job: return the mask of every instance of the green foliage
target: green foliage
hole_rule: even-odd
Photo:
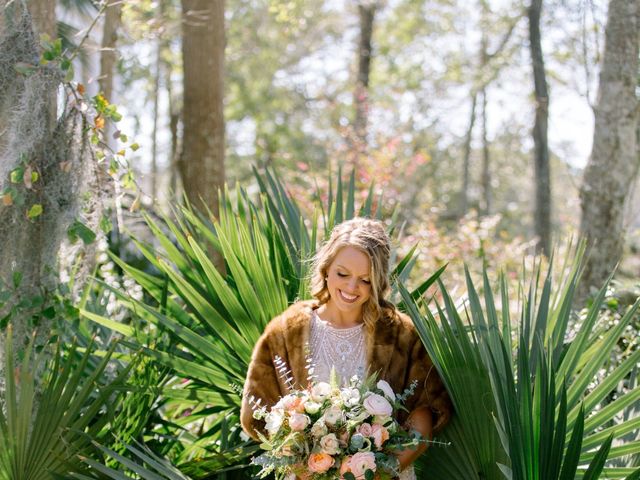
[[[144,480],[189,480],[189,478],[183,474],[166,460],[159,457],[146,447],[138,445],[134,446],[130,445],[125,448],[133,455],[137,462],[125,457],[110,449],[97,444],[96,447],[106,455],[112,458],[132,472],[138,474],[137,478]],[[130,479],[131,477],[121,472],[107,467],[91,459],[86,459],[86,463],[98,472],[105,475],[108,478],[116,480]],[[83,475],[72,475],[73,478],[88,480],[91,478]]]
[[[477,288],[467,271],[467,322],[462,320],[460,304],[455,302],[441,284],[443,306],[437,305],[437,316],[426,306],[411,301],[407,292],[401,289],[403,298],[423,340],[450,393],[456,409],[456,417],[444,435],[454,444],[449,450],[434,449],[424,465],[434,478],[545,479],[599,478],[601,474],[609,478],[624,478],[633,472],[633,468],[605,468],[605,462],[618,456],[639,452],[640,446],[633,442],[611,448],[612,441],[622,439],[633,426],[610,424],[612,420],[640,398],[640,389],[634,387],[611,402],[608,397],[618,382],[629,376],[640,355],[636,355],[613,367],[606,378],[595,387],[590,385],[599,370],[607,361],[618,340],[640,305],[639,299],[612,329],[606,330],[598,323],[600,309],[606,290],[605,285],[578,326],[574,338],[566,344],[571,323],[573,294],[579,278],[582,250],[578,250],[573,267],[563,268],[560,285],[553,289],[549,272],[540,289],[539,270],[534,271],[529,289],[519,288],[517,322],[513,325],[509,307],[509,294],[504,276],[500,279],[499,304],[495,302],[486,271],[481,284],[484,295],[483,306]],[[466,458],[466,463],[455,462],[456,458]]]
[[[521,286],[515,299],[510,297],[505,277],[500,280],[497,303],[486,272],[478,288],[466,271],[468,320],[464,321],[461,307],[440,283],[441,304],[433,314],[420,296],[439,278],[444,266],[411,293],[402,284],[415,264],[415,247],[399,261],[394,273],[402,307],[409,312],[454,401],[456,414],[443,435],[453,446],[446,448],[432,447],[421,467],[433,478],[546,480],[591,477],[623,478],[635,471],[628,467],[606,467],[608,461],[639,451],[636,443],[616,444],[638,425],[635,419],[620,426],[610,422],[639,398],[640,390],[635,386],[612,402],[609,394],[630,374],[640,355],[633,353],[622,364],[612,366],[607,377],[594,387],[593,381],[638,308],[636,303],[611,329],[600,323],[604,290],[577,324],[570,309],[579,274],[582,251],[565,261],[554,288],[550,272],[541,284],[539,270],[534,271],[528,290]],[[206,478],[214,472],[245,479],[247,459],[258,447],[242,438],[238,420],[239,396],[251,351],[266,322],[297,298],[307,298],[308,259],[333,225],[356,214],[354,175],[345,182],[339,180],[310,222],[305,224],[303,210],[276,174],[256,175],[261,192],[257,203],[241,188],[221,196],[219,219],[213,221],[186,206],[159,221],[150,216],[144,217],[156,243],[134,242],[157,273],[150,275],[115,257],[112,261],[143,287],[148,297],[138,301],[114,289],[110,289],[133,315],[132,325],[119,324],[106,316],[82,310],[86,318],[125,334],[127,347],[141,351],[176,377],[155,391],[163,405],[164,425],[147,431],[147,438],[162,431],[173,440],[165,444],[164,453],[181,472],[193,478]],[[214,269],[209,252],[219,252],[226,262],[224,274]],[[361,213],[373,214],[371,196],[363,204]],[[518,304],[517,321],[508,308]],[[125,446],[116,456],[133,452]]]
[[[0,400],[0,478],[8,480],[27,479],[41,480],[87,470],[79,455],[90,454],[92,438],[100,438],[100,433],[110,419],[108,406],[117,389],[121,387],[128,374],[128,369],[122,369],[115,378],[107,383],[100,381],[115,349],[115,343],[95,367],[89,362],[96,349],[91,343],[83,352],[75,343],[66,351],[59,344],[50,360],[46,360],[47,349],[35,354],[32,341],[23,353],[22,361],[17,366],[14,362],[12,329],[9,325],[5,339],[6,351],[4,356],[5,390]],[[43,379],[39,380],[40,372],[44,372]]]
[[[356,208],[353,174],[347,183],[339,179],[331,194],[329,203],[310,225],[305,224],[300,206],[275,174],[268,172],[257,176],[261,190],[258,202],[251,201],[243,189],[221,195],[219,219],[212,221],[187,207],[178,208],[172,218],[165,216],[161,222],[148,215],[144,217],[157,246],[135,239],[136,246],[158,273],[152,276],[114,256],[113,260],[125,274],[140,284],[148,296],[145,300],[136,300],[116,289],[110,288],[118,299],[134,316],[135,324],[127,325],[116,322],[104,315],[82,309],[82,315],[96,323],[114,329],[127,337],[125,345],[142,352],[175,375],[176,379],[155,390],[164,400],[163,409],[172,426],[171,433],[178,442],[169,453],[182,472],[202,479],[207,472],[236,467],[258,450],[256,445],[241,439],[239,424],[240,394],[253,347],[267,322],[298,298],[308,298],[307,282],[308,262],[321,238],[327,235],[334,223],[353,217],[357,213],[372,214],[372,201],[365,201],[360,210]],[[211,251],[219,252],[225,261],[225,273],[215,269],[210,259]],[[395,275],[407,275],[413,264],[409,257],[400,259]],[[322,215],[322,229],[318,222]]]

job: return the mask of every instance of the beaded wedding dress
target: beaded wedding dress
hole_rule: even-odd
[[[335,328],[319,318],[314,310],[311,321],[310,336],[310,347],[311,355],[314,365],[314,375],[321,381],[328,381],[332,368],[335,368],[337,376],[345,383],[355,375],[362,379],[365,375],[367,370],[366,359],[366,354],[363,324],[348,328],[340,329]],[[413,465],[402,472],[398,478],[402,480],[416,480]]]

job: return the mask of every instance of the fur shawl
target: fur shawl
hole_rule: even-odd
[[[395,392],[401,392],[414,381],[418,381],[416,392],[404,403],[409,411],[421,406],[430,407],[434,418],[434,432],[439,431],[449,420],[452,408],[449,397],[437,372],[424,348],[412,322],[406,315],[399,314],[394,318],[380,319],[373,329],[373,335],[365,330],[366,354],[370,373],[378,372],[378,377],[387,381]],[[241,414],[241,423],[244,431],[256,439],[255,428],[263,432],[264,422],[254,420],[249,398],[262,399],[262,405],[271,406],[287,393],[287,389],[277,372],[274,363],[274,357],[279,356],[291,370],[296,388],[305,387],[307,382],[305,347],[308,343],[312,310],[318,306],[314,300],[294,303],[284,312],[270,322],[254,348],[244,387]]]

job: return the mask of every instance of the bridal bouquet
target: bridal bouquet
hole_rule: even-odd
[[[277,479],[331,480],[335,479],[356,480],[387,480],[397,476],[399,464],[393,452],[414,446],[424,441],[417,431],[411,434],[403,429],[394,418],[396,412],[400,409],[406,410],[402,405],[415,388],[415,384],[399,395],[395,393],[385,380],[376,381],[375,375],[363,381],[354,376],[346,386],[340,388],[333,373],[330,382],[312,382],[306,390],[291,390],[269,409],[254,404],[254,418],[265,421],[266,436],[260,433],[261,447],[266,452],[252,460],[262,468],[258,475],[261,479],[273,472]]]

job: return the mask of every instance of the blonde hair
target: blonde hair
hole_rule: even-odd
[[[382,222],[365,218],[357,217],[334,226],[329,238],[318,251],[314,258],[311,271],[310,286],[311,294],[318,300],[319,306],[326,303],[331,299],[326,280],[328,269],[341,249],[350,246],[358,249],[369,257],[370,265],[371,297],[363,304],[363,320],[367,328],[371,328],[381,318],[395,316],[396,312],[395,306],[384,298],[390,290],[389,276],[390,240]]]

